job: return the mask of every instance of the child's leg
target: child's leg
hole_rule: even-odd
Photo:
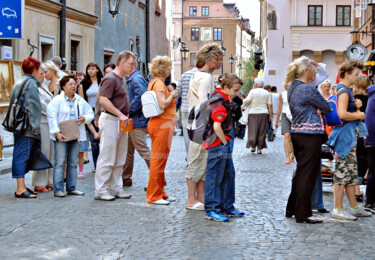
[[[226,161],[224,157],[226,153],[229,149],[229,141],[225,147],[221,145],[208,149],[208,154],[206,175],[205,186],[205,211],[208,212],[213,211],[220,212],[221,206],[221,186],[223,179],[225,169]]]
[[[78,178],[82,178],[85,176],[83,176],[84,160],[84,152],[79,152],[78,159],[79,169]]]
[[[235,171],[232,158],[232,154],[229,150],[225,160],[226,161],[225,170],[222,183],[221,185],[222,203],[221,211],[224,213],[233,209],[234,209],[235,197]]]

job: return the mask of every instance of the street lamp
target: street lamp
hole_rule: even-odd
[[[188,60],[189,56],[189,49],[185,46],[183,46],[180,50],[183,61],[184,59],[185,61]]]
[[[231,65],[231,74],[232,72],[232,66],[234,62],[234,58],[231,54],[231,56],[228,61],[229,61],[229,62]]]
[[[121,4],[122,0],[108,0],[108,3],[109,13],[111,13],[114,18],[115,16],[115,15],[119,13],[119,8]]]

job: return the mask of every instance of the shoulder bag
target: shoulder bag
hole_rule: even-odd
[[[29,125],[29,117],[28,112],[25,108],[23,103],[25,98],[23,95],[23,92],[27,82],[27,80],[25,80],[22,85],[17,97],[14,101],[10,106],[8,110],[4,121],[2,125],[3,125],[6,130],[15,134],[19,134],[21,135],[25,134],[26,131]],[[21,98],[23,102],[19,103]]]

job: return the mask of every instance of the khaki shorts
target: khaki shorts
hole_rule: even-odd
[[[345,158],[342,158],[338,157],[336,164],[336,168],[333,174],[333,183],[336,184],[348,186],[352,186],[357,184],[357,172],[356,151],[356,147],[353,147],[353,148],[348,154]]]
[[[207,150],[203,148],[201,144],[193,143],[195,142],[190,142],[189,153],[190,155],[188,156],[189,160],[188,167],[186,171],[186,178],[191,180],[197,183],[200,181],[205,181],[206,170],[207,166],[207,160],[208,154]]]

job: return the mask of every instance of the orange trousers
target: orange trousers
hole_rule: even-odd
[[[156,118],[151,118],[148,124],[148,132],[151,138],[151,148],[150,169],[149,178],[146,197],[147,202],[153,202],[162,199],[167,199],[168,195],[164,192],[165,176],[165,172],[164,172],[169,155],[172,142],[173,134],[175,128],[176,122],[172,120],[168,119]]]

